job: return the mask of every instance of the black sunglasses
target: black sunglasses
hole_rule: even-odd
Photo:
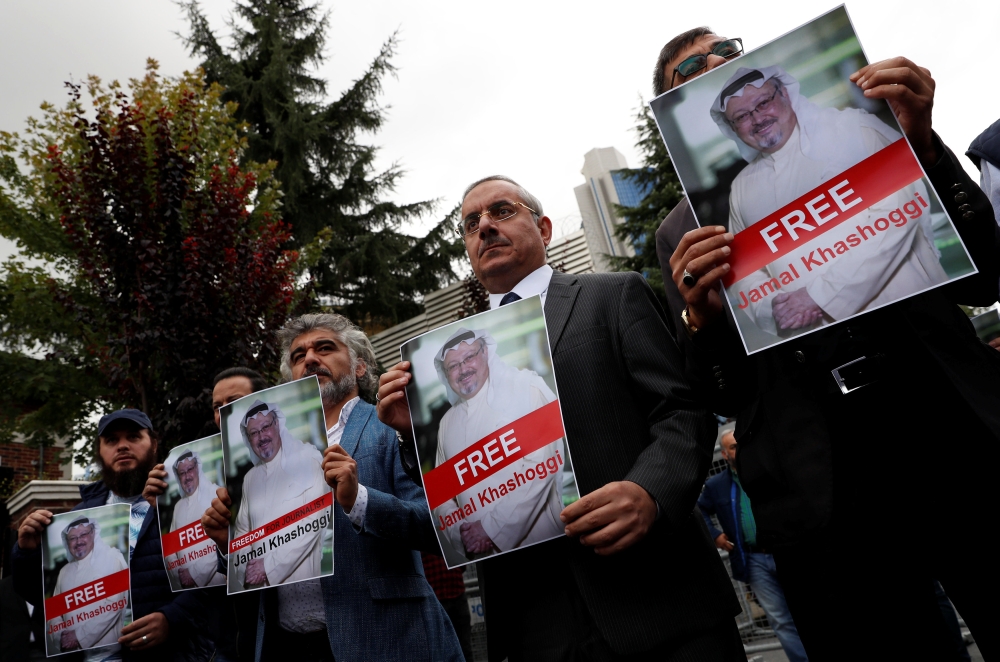
[[[708,61],[708,55],[714,55],[728,59],[743,53],[743,47],[741,38],[734,38],[721,41],[715,45],[709,53],[693,55],[685,59],[675,67],[671,80],[670,86],[672,89],[675,78],[678,73],[685,77],[687,77],[707,67]]]

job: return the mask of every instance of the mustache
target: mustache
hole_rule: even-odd
[[[767,119],[753,126],[753,132],[756,133],[765,129],[769,127],[777,122],[777,118],[767,118]]]
[[[513,243],[508,239],[499,234],[491,234],[486,236],[486,238],[482,240],[478,250],[478,255],[480,258],[485,251],[497,246],[509,246]]]
[[[312,366],[308,366],[306,369],[305,376],[315,375],[319,375],[328,377],[332,379],[333,377],[332,373],[324,367],[320,365],[316,365]]]

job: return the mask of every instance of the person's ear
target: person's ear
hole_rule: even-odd
[[[359,358],[357,362],[357,366],[355,369],[356,378],[359,378],[366,374],[367,370],[367,366],[365,361]]]
[[[552,240],[553,230],[552,220],[548,217],[543,215],[538,219],[537,223],[544,245],[547,247]]]

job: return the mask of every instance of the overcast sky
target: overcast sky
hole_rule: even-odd
[[[394,196],[402,203],[439,197],[441,215],[455,203],[467,182],[499,172],[515,178],[541,199],[562,233],[580,224],[573,188],[582,182],[583,153],[594,147],[616,146],[632,166],[639,165],[632,131],[635,108],[650,98],[651,74],[660,47],[676,33],[706,23],[721,35],[742,37],[748,50],[775,38],[835,6],[832,2],[634,2],[627,0],[570,3],[511,0],[497,4],[387,0],[348,3],[321,0],[331,14],[324,67],[318,72],[334,97],[363,72],[386,38],[398,28],[402,39],[397,57],[398,79],[387,80],[381,102],[391,107],[386,127],[370,140],[381,147],[379,166],[399,162],[407,172]],[[107,80],[141,77],[147,56],[157,59],[165,76],[196,66],[175,34],[188,29],[180,9],[168,0],[4,0],[0,20],[0,130],[18,131],[43,100],[65,103],[64,81],[93,73]],[[1000,3],[994,1],[869,2],[847,4],[862,44],[872,62],[901,54],[930,69],[937,82],[933,124],[948,145],[961,154],[977,134],[1000,116],[995,53],[990,51],[1000,24]],[[203,6],[219,36],[224,36],[232,0],[204,0]],[[408,230],[417,235],[429,221]]]

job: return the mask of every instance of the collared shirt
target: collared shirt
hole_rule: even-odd
[[[360,400],[360,396],[356,396],[343,405],[337,422],[327,431],[328,445],[339,444],[342,438],[349,417]],[[353,525],[360,530],[363,526],[367,503],[367,489],[359,483],[357,496],[353,507],[348,516]]]
[[[511,291],[515,293],[523,299],[539,294],[541,295],[541,302],[544,307],[548,287],[552,276],[553,270],[547,263],[529,274],[520,281]],[[502,299],[507,293],[489,294],[490,308],[493,309],[498,308]]]
[[[734,470],[730,469],[733,480],[737,488],[737,496],[739,519],[739,524],[744,543],[747,547],[756,545],[756,526],[749,497],[745,492],[739,479],[738,475]]]
[[[293,632],[304,633],[319,631],[326,628],[326,619],[321,584],[319,578],[278,587],[279,605],[279,621],[283,629]],[[348,419],[361,398],[357,396],[344,404],[337,421],[327,432],[329,445],[340,444]],[[367,489],[359,483],[357,498],[348,518],[357,529],[362,528],[367,502]]]

